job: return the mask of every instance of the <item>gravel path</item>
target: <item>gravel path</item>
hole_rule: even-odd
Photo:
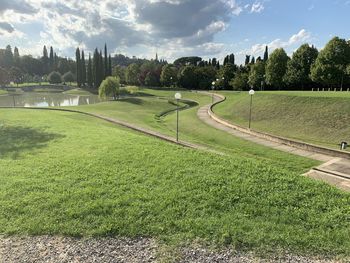
[[[76,263],[97,263],[152,262],[168,262],[170,257],[163,257],[157,253],[159,247],[156,241],[152,239],[144,238],[131,239],[125,238],[115,238],[85,239],[51,236],[17,237],[8,237],[0,236],[0,263],[7,263]],[[246,262],[250,263],[257,262],[272,263],[276,262],[305,263],[313,262],[318,263],[330,263],[335,261],[320,260],[288,255],[267,260],[259,259],[251,254],[243,253],[239,253],[228,249],[214,252],[204,248],[195,246],[191,248],[183,248],[176,252],[177,262],[187,263],[188,262],[206,263],[213,262],[221,263],[232,262]]]

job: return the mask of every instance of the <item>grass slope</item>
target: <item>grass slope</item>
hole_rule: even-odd
[[[199,238],[215,244],[231,244],[237,248],[267,251],[286,250],[308,254],[350,256],[350,195],[339,191],[325,184],[299,176],[306,167],[298,165],[292,170],[275,166],[273,162],[248,159],[237,154],[234,158],[183,148],[146,136],[141,135],[93,118],[73,113],[51,112],[9,109],[1,111],[0,136],[3,140],[0,146],[0,234],[39,234],[136,236],[142,235],[161,238],[166,241],[178,243]]]
[[[350,141],[350,125],[348,125],[350,120],[350,93],[341,92],[256,92],[253,99],[252,120],[252,128],[259,131],[269,132],[273,134],[334,148],[338,148],[341,141]],[[236,93],[232,92],[222,92],[227,97],[226,101],[214,107],[214,112],[220,116],[234,123],[244,126],[248,126],[249,110],[250,97],[247,92]]]

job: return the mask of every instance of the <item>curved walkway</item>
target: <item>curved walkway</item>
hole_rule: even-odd
[[[317,179],[322,180],[346,191],[350,191],[350,160],[336,157],[329,154],[323,154],[295,147],[278,142],[255,136],[255,135],[235,129],[230,125],[226,125],[212,118],[210,114],[213,105],[223,102],[226,98],[224,96],[207,92],[201,92],[213,97],[213,104],[206,105],[199,108],[197,115],[203,122],[215,128],[226,132],[234,136],[278,150],[305,157],[323,162],[321,166],[316,167],[312,169],[304,175]]]

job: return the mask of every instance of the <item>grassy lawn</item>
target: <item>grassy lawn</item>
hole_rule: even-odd
[[[253,99],[252,124],[252,128],[259,131],[268,132],[277,135],[334,148],[338,148],[341,141],[350,141],[350,92],[292,92],[256,92]],[[249,109],[250,98],[247,92],[222,92],[227,97],[226,101],[214,107],[214,112],[220,116],[234,123],[248,127]]]
[[[350,256],[350,195],[325,184],[300,176],[307,164],[312,165],[311,161],[279,152],[294,163],[293,167],[278,165],[267,157],[271,150],[265,148],[266,158],[247,158],[246,146],[239,147],[241,141],[236,140],[237,147],[231,154],[222,156],[210,153],[184,148],[133,132],[93,118],[73,113],[53,112],[12,109],[7,110],[1,109],[0,136],[3,140],[0,146],[0,234],[57,234],[79,236],[100,235],[125,236],[151,236],[175,244],[198,239],[217,245],[232,245],[238,249],[272,252],[281,249],[296,253],[326,255]]]
[[[78,95],[83,95],[81,96],[85,95],[88,96],[92,95],[96,95],[89,91],[81,88],[77,88],[69,90],[68,90],[62,93],[65,93],[63,94]]]
[[[6,90],[1,90],[0,88],[0,95],[4,95],[8,93]]]

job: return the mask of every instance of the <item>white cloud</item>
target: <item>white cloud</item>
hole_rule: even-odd
[[[261,13],[264,9],[264,5],[260,2],[255,2],[251,7],[251,11],[249,12],[254,13]]]

